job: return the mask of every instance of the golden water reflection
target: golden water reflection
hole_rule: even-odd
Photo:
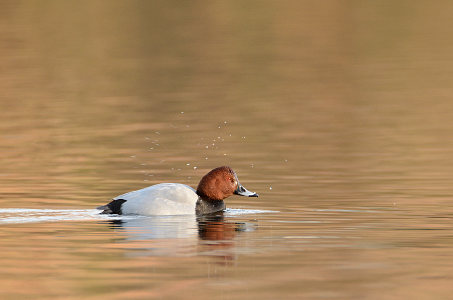
[[[189,236],[161,239],[135,235],[149,232],[149,225],[126,223],[121,228],[104,221],[3,224],[0,231],[0,298],[67,299],[181,298],[280,299],[369,299],[448,298],[450,294],[453,160],[452,124],[453,6],[449,1],[423,2],[393,1],[262,1],[157,2],[156,1],[3,1],[0,5],[0,156],[0,208],[92,209],[119,194],[160,182],[179,182],[196,186],[200,177],[216,166],[231,164],[244,184],[261,195],[257,199],[233,197],[226,203],[229,208],[273,210],[267,214],[227,216],[222,220],[181,225]],[[253,229],[241,231],[239,224],[251,224]]]

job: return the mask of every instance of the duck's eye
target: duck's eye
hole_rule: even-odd
[[[235,184],[233,183],[235,183],[235,179],[234,178],[230,178],[231,183]]]

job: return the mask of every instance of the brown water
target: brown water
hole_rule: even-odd
[[[271,299],[450,299],[453,276],[453,3],[446,1],[417,2],[409,1],[194,1],[2,1],[0,5],[0,267],[0,299]],[[122,193],[160,182],[180,182],[194,186],[206,171],[224,164],[232,165],[245,187],[260,194],[259,198],[230,197],[227,202],[229,209],[223,217],[197,220],[193,217],[112,217],[96,215],[93,208]]]

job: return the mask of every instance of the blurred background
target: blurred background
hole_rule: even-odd
[[[207,290],[198,297],[212,297],[219,284],[225,298],[294,297],[361,299],[408,298],[416,294],[427,299],[449,295],[450,266],[452,245],[451,232],[453,165],[453,3],[448,1],[50,1],[0,1],[0,208],[91,209],[119,194],[160,182],[181,182],[195,187],[206,171],[223,164],[233,167],[245,187],[260,194],[260,198],[231,198],[228,207],[273,210],[281,213],[256,217],[262,221],[261,236],[241,236],[248,249],[232,247],[235,255],[244,254],[247,262],[222,270],[223,277],[210,282],[203,269],[191,272],[197,282],[177,277],[174,269],[167,274],[170,281],[181,288],[177,291]],[[0,283],[18,288],[30,284],[30,278],[11,282],[11,277],[21,277],[30,270],[13,268],[23,260],[10,245],[36,253],[29,243],[31,226],[39,240],[44,239],[43,253],[61,252],[57,231],[74,230],[65,225],[47,225],[12,225],[2,237],[0,248],[5,255],[2,263],[12,266],[0,275]],[[87,288],[87,283],[70,276],[59,282],[53,273],[37,274],[37,278],[48,278],[48,290],[36,283],[35,292],[23,297],[94,297],[108,290],[108,284]],[[147,293],[146,282],[138,281],[127,288],[144,292],[133,295],[180,297],[171,285],[166,293]],[[117,238],[106,225],[94,223],[88,229],[113,235],[95,247],[103,247]],[[73,256],[46,259],[71,274],[75,266],[64,265]],[[275,259],[277,266],[263,265],[256,253]],[[425,248],[426,238],[445,252]],[[260,284],[254,276],[263,272],[270,275]],[[85,240],[87,228],[72,224]],[[4,297],[13,297],[17,291],[4,289]],[[52,290],[55,280],[67,290]],[[109,279],[113,268],[97,275]],[[327,264],[312,265],[321,255]],[[71,247],[84,247],[76,237]],[[102,253],[96,252],[89,259],[102,259]],[[155,280],[135,269],[148,282]],[[168,269],[176,262],[168,258]],[[200,262],[185,261],[187,267]],[[357,250],[374,249],[365,254]],[[321,222],[317,228],[309,222]],[[337,263],[343,267],[331,271]],[[89,268],[79,272],[87,276]],[[269,283],[279,277],[277,285]]]

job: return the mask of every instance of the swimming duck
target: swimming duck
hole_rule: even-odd
[[[223,200],[233,194],[250,197],[258,197],[257,193],[249,191],[241,185],[235,172],[229,166],[222,166],[212,170],[202,177],[196,190],[191,187],[184,184],[174,183],[163,183],[154,185],[138,190],[126,193],[113,198],[111,202],[98,208],[104,214],[124,214],[147,215],[170,215],[193,214],[202,215],[224,210],[226,207]]]

